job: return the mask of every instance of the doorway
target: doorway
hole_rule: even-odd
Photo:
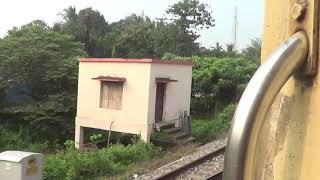
[[[164,100],[166,84],[164,83],[162,83],[158,82],[157,85],[156,91],[156,95],[155,112],[155,120],[156,124],[157,122],[161,122],[163,117]]]

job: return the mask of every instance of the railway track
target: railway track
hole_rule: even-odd
[[[223,146],[210,153],[182,166],[155,179],[158,180],[182,179],[189,180],[196,180],[200,179],[213,180],[218,180],[222,179],[222,175],[223,163],[224,156],[225,146]]]
[[[143,180],[183,180],[200,180],[204,179],[217,180],[222,180],[222,174],[224,157],[224,153],[226,145],[226,140],[221,139],[207,144],[198,148],[196,152],[169,164],[158,169],[150,173],[141,176],[136,179]]]

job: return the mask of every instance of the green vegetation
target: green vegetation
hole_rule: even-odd
[[[223,58],[207,57],[191,56],[193,57],[183,57],[175,56],[171,54],[166,54],[162,59],[167,59],[190,60],[195,62],[195,65],[193,69],[192,96],[191,105],[191,113],[194,115],[201,115],[205,114],[210,115],[217,112],[218,113],[231,103],[235,103],[240,99],[241,95],[247,84],[258,67],[255,61],[246,59],[242,56],[236,57],[227,57]]]
[[[0,78],[0,95],[2,95],[0,99],[0,112],[1,124],[7,124],[11,127],[18,124],[24,129],[34,130],[28,132],[32,139],[39,139],[40,136],[43,140],[51,140],[72,138],[74,133],[74,120],[76,108],[76,101],[78,68],[77,57],[85,55],[82,44],[74,41],[73,37],[65,34],[60,34],[51,30],[42,21],[35,21],[20,28],[9,31],[9,35],[0,41]],[[15,97],[26,97],[23,99],[12,101],[4,96],[6,91],[16,92]]]
[[[30,131],[29,129],[25,129],[20,126],[18,129],[14,130],[13,129],[6,126],[0,126],[0,152],[7,150],[21,150],[33,152],[43,152],[47,150],[49,146],[47,141],[42,142],[41,140],[34,138],[30,135]]]
[[[231,121],[236,107],[236,105],[232,104],[230,104],[221,112],[216,116],[216,118],[209,117],[201,118],[193,118],[192,123],[192,135],[200,141],[204,143],[211,141],[215,139],[223,137],[227,132],[230,126]]]
[[[256,39],[252,39],[250,45],[248,46],[244,49],[242,51],[243,56],[247,58],[248,59],[255,60],[257,64],[260,64],[260,60],[261,50],[262,43],[261,39],[257,38]]]
[[[178,56],[168,53],[164,55],[163,59],[188,60],[194,62],[192,88],[191,102],[192,126],[192,135],[198,139],[198,141],[205,142],[211,141],[225,134],[229,128],[236,106],[235,104],[238,102],[247,84],[258,67],[258,61],[260,53],[260,48],[250,46],[245,49],[243,54],[230,53],[220,49],[219,44],[217,44],[213,51],[219,57],[203,57],[199,56],[185,57]],[[255,40],[251,42],[253,46],[259,46],[259,41]]]
[[[183,152],[178,156],[170,151],[162,152],[155,146],[138,140],[132,143],[130,136],[124,136],[120,133],[112,133],[110,137],[111,146],[107,149],[83,152],[75,151],[73,141],[67,141],[67,149],[62,144],[69,139],[73,139],[74,131],[74,120],[76,112],[76,104],[78,69],[78,57],[85,57],[160,58],[165,59],[190,60],[194,61],[191,106],[193,136],[204,142],[212,140],[227,131],[237,102],[249,80],[259,65],[261,41],[256,39],[240,53],[236,52],[233,44],[228,44],[225,49],[218,43],[212,48],[201,47],[196,41],[199,37],[197,29],[213,27],[215,22],[207,5],[196,0],[181,0],[168,8],[164,17],[153,19],[146,16],[133,14],[116,22],[110,23],[106,22],[102,14],[98,11],[88,8],[77,11],[75,7],[69,7],[59,14],[64,21],[55,24],[51,27],[41,20],[35,20],[28,24],[11,29],[6,36],[0,40],[0,151],[11,150],[21,150],[46,153],[44,178],[49,179],[84,179],[117,175],[127,171],[135,172],[133,167],[138,163],[144,164],[141,168],[148,167],[147,161],[153,160],[160,153],[158,160],[165,162],[172,160],[171,156],[177,158],[188,152]],[[93,142],[109,137],[107,133],[97,130],[87,129],[85,140]],[[155,133],[152,138],[160,140],[168,138],[162,133]],[[160,165],[155,160],[153,166]],[[194,118],[203,116],[211,118]]]
[[[41,139],[41,143],[48,141],[51,146],[56,139],[62,144],[65,140],[74,138],[74,120],[76,109],[76,103],[78,68],[77,58],[85,56],[98,57],[128,57],[132,58],[147,57],[161,57],[167,52],[179,55],[191,55],[199,53],[199,44],[194,41],[199,37],[193,29],[213,26],[213,20],[206,4],[195,1],[184,0],[169,7],[167,13],[175,18],[171,20],[164,18],[153,22],[149,17],[133,15],[114,23],[108,24],[101,13],[90,8],[84,9],[77,12],[75,7],[69,7],[60,14],[64,21],[51,27],[41,20],[36,20],[21,27],[12,29],[0,42],[0,120],[2,124],[7,124],[11,127],[17,124],[24,129],[34,129],[28,133],[32,139]],[[12,94],[9,98],[8,92]],[[11,131],[16,130],[14,127]]]
[[[100,139],[101,139],[102,135],[103,134],[94,134],[89,137],[92,143],[93,142],[94,142]]]
[[[168,147],[164,150],[160,151],[160,152],[155,159],[138,162],[128,167],[126,170],[111,177],[110,176],[106,176],[99,178],[95,178],[98,179],[115,179],[124,180],[133,179],[133,174],[137,174],[138,175],[146,173],[154,170],[159,168],[160,167],[179,159],[188,155],[196,151],[199,144],[195,143],[190,143],[192,144],[186,144],[182,146],[178,146]]]
[[[152,20],[147,16],[133,14],[117,22],[111,23],[106,22],[102,14],[91,8],[82,9],[78,13],[75,7],[69,7],[59,14],[63,18],[63,22],[55,24],[53,28],[55,31],[70,34],[74,36],[76,40],[85,43],[86,50],[89,56],[98,57],[133,57],[137,58],[154,57],[162,57],[167,52],[173,53],[178,55],[189,56],[199,52],[199,44],[194,41],[200,36],[193,30],[197,28],[208,28],[214,26],[214,20],[207,5],[196,0],[183,0],[170,6],[167,11],[167,15],[174,18],[170,19],[163,17],[158,17],[157,20]]]
[[[113,145],[110,148],[92,151],[84,152],[78,152],[74,147],[74,141],[66,141],[67,149],[59,151],[53,155],[49,155],[45,158],[44,165],[44,179],[85,179],[102,176],[110,176],[124,171],[132,165],[138,162],[141,162],[147,160],[151,160],[156,157],[160,153],[160,149],[151,144],[145,142],[138,140],[131,145],[125,146],[119,144]]]
[[[156,132],[152,134],[151,139],[151,140],[162,141],[168,141],[166,142],[170,141],[170,136],[166,133],[160,132]]]

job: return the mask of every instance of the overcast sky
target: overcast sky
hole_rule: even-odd
[[[142,14],[143,11],[145,15],[152,17],[162,17],[169,5],[179,1],[177,0],[2,0],[0,7],[0,37],[4,37],[9,29],[15,26],[18,27],[29,22],[36,19],[40,19],[45,21],[50,25],[57,21],[61,20],[57,14],[70,5],[75,5],[78,10],[83,8],[90,7],[100,11],[104,16],[106,20],[110,22],[117,21],[133,13]],[[202,44],[200,45],[207,47],[214,46],[216,42],[220,42],[222,44],[230,43],[232,40],[232,32],[234,11],[234,7],[238,5],[238,17],[239,21],[238,42],[240,48],[245,47],[250,41],[253,38],[261,37],[263,22],[264,5],[263,0],[199,0],[208,4],[209,4],[213,12],[213,16],[216,20],[216,26],[210,29],[199,31],[201,36],[198,41]]]

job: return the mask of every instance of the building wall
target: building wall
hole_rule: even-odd
[[[188,115],[190,112],[191,84],[192,82],[192,65],[164,64],[151,64],[150,82],[149,93],[150,93],[149,100],[149,113],[148,117],[149,121],[149,125],[155,122],[154,118],[155,112],[156,87],[156,78],[158,77],[165,78],[170,77],[170,79],[178,80],[178,82],[168,82],[167,85],[165,95],[163,116],[163,120],[167,121],[177,119],[181,113],[179,112],[188,111]]]
[[[111,122],[114,121],[112,127],[112,131],[125,132],[123,133],[141,134],[144,139],[147,139],[148,125],[147,127],[149,85],[150,69],[151,64],[131,63],[96,62],[80,62],[79,69],[78,98],[76,124],[76,142],[77,140],[77,134],[80,134],[79,126],[109,130]],[[106,76],[125,77],[126,81],[123,85],[122,110],[117,110],[100,108],[100,81],[91,79],[99,76]]]

